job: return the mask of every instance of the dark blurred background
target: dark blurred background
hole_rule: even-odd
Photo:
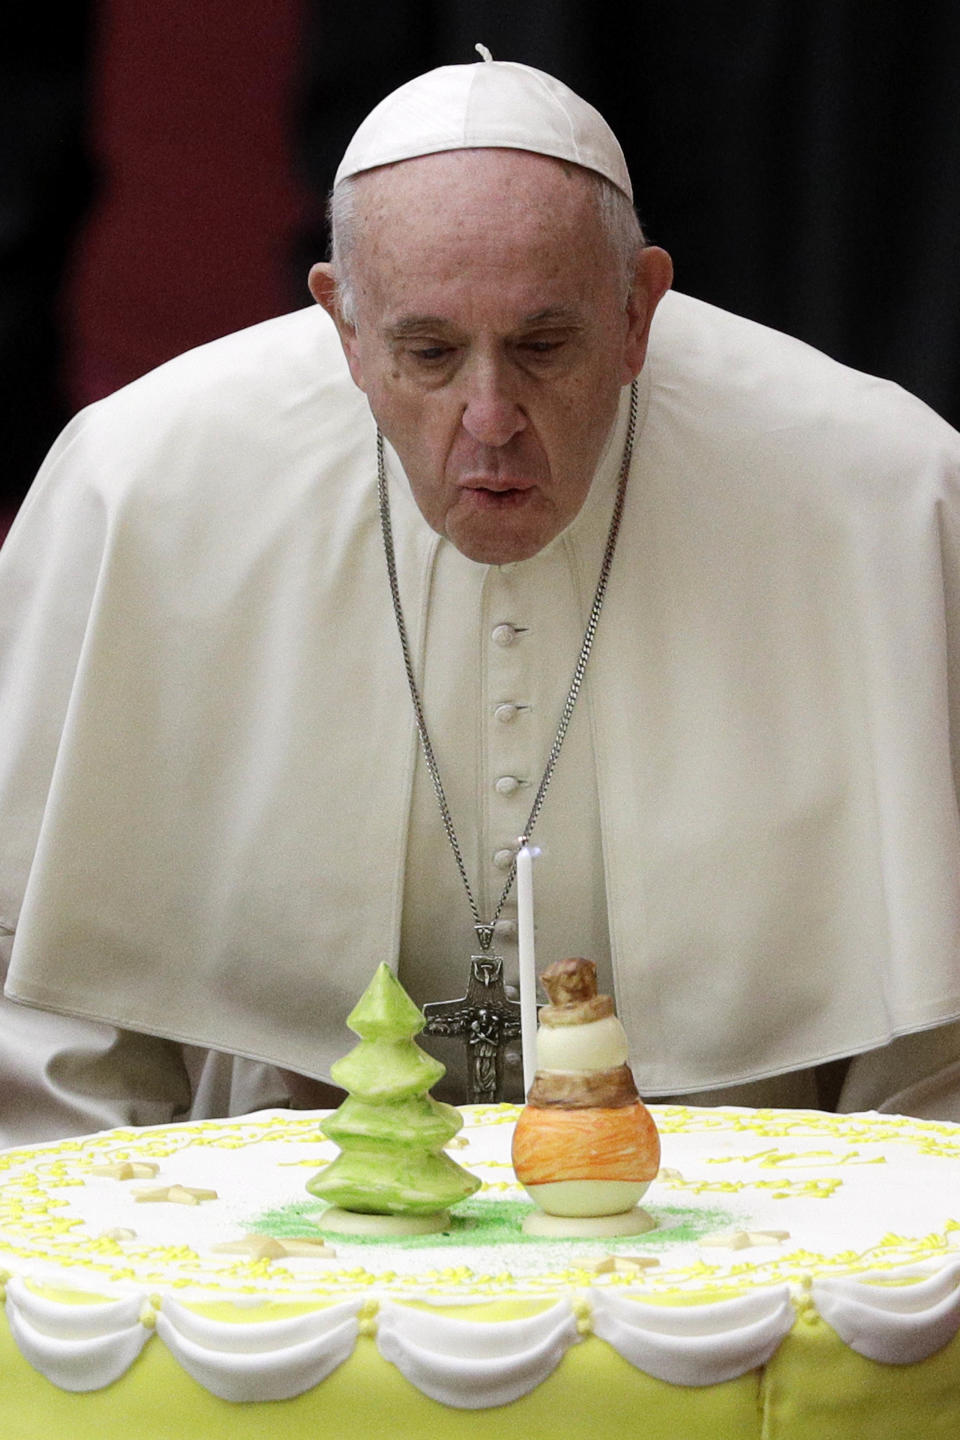
[[[0,356],[3,453],[0,512],[15,510],[45,450],[71,413],[185,348],[307,302],[305,269],[326,251],[323,203],[340,155],[357,122],[383,94],[425,68],[474,59],[474,44],[553,72],[602,109],[624,144],[647,233],[675,256],[677,288],[799,336],[849,364],[895,379],[960,424],[960,5],[948,0],[690,0],[670,6],[639,0],[621,14],[584,0],[521,4],[514,0],[162,0],[73,0],[54,15],[16,1],[5,10],[0,75]]]

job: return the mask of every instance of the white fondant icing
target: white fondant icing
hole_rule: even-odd
[[[358,1334],[358,1315],[363,1305],[359,1299],[297,1317],[249,1325],[213,1320],[196,1314],[168,1298],[157,1317],[156,1332],[184,1369],[215,1396],[235,1402],[291,1399],[319,1383],[352,1354]]]
[[[647,1192],[650,1182],[603,1180],[569,1180],[524,1185],[524,1189],[537,1206],[548,1215],[562,1217],[600,1217],[617,1215],[631,1210]]]
[[[377,1343],[381,1355],[396,1366],[421,1392],[453,1408],[480,1409],[506,1404],[530,1392],[556,1368],[568,1348],[580,1339],[576,1317],[568,1300],[563,1300],[538,1316],[494,1324],[453,1320],[386,1303],[379,1316]]]
[[[627,1038],[622,1024],[614,1014],[601,1019],[581,1024],[556,1026],[540,1025],[537,1034],[537,1063],[539,1069],[576,1072],[606,1070],[616,1068],[626,1063],[628,1054]]]
[[[946,1345],[960,1329],[960,1261],[955,1261],[935,1273],[913,1283],[882,1284],[883,1277],[874,1277],[874,1284],[866,1277],[829,1277],[814,1281],[812,1289],[814,1302],[821,1316],[852,1349],[872,1360],[890,1364],[919,1363]]]
[[[788,1285],[781,1285],[770,1290],[704,1306],[656,1306],[629,1299],[610,1291],[592,1291],[594,1333],[610,1343],[624,1359],[649,1375],[676,1385],[697,1387],[733,1379],[766,1362],[790,1330],[795,1318]]]
[[[384,1238],[438,1233],[450,1227],[450,1213],[444,1210],[427,1215],[377,1214],[348,1210],[342,1207],[332,1206],[321,1215],[320,1228],[334,1237],[337,1233],[380,1237]]]
[[[580,1216],[562,1215],[534,1210],[525,1219],[523,1225],[524,1232],[529,1235],[555,1238],[574,1237],[596,1237],[637,1236],[656,1228],[656,1221],[649,1213],[636,1206],[629,1210],[612,1214],[590,1213]]]
[[[121,1377],[137,1357],[151,1333],[139,1320],[144,1296],[132,1296],[118,1302],[65,1304],[37,1294],[15,1276],[7,1284],[6,1314],[13,1338],[25,1359],[59,1388],[76,1393],[104,1388]]]

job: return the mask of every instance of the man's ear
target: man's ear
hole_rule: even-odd
[[[651,324],[658,304],[672,283],[673,275],[672,260],[666,251],[657,246],[647,246],[639,254],[633,283],[627,305],[628,325],[624,355],[624,383],[629,383],[638,375],[645,361]]]
[[[356,327],[344,319],[339,301],[339,290],[332,265],[328,262],[318,262],[311,267],[308,278],[309,289],[314,299],[331,317],[335,323],[354,383],[362,390],[364,389]]]

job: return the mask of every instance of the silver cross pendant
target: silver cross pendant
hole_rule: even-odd
[[[466,1103],[497,1103],[503,1099],[503,1062],[506,1045],[521,1034],[521,1004],[506,995],[503,980],[503,962],[500,957],[483,954],[472,956],[466,996],[454,1000],[429,1003],[423,1006],[426,1034],[451,1037],[463,1037],[468,1052]]]

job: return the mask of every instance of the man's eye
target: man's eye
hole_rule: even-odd
[[[427,364],[435,364],[448,358],[452,352],[451,347],[442,345],[412,347],[409,352],[416,361]]]
[[[544,340],[531,340],[523,342],[522,348],[527,352],[537,356],[549,356],[562,348],[564,342],[560,340]]]

